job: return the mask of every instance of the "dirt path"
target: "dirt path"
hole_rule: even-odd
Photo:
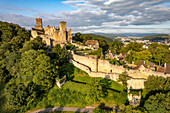
[[[45,108],[41,109],[31,112],[32,113],[43,113],[47,112],[60,111],[67,111],[80,112],[93,113],[93,109],[89,108],[83,108],[69,107],[54,107],[52,108]]]

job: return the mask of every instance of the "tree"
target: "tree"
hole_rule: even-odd
[[[0,31],[0,43],[2,41],[1,37],[2,33],[1,29]]]
[[[153,60],[160,65],[161,64],[164,62],[165,55],[166,51],[166,49],[161,47],[159,47],[154,50],[153,51],[152,55],[153,53]]]
[[[12,38],[18,36],[23,37],[21,38],[25,41],[24,42],[28,40],[29,40],[30,36],[30,34],[25,28],[21,28],[19,25],[5,22],[1,22],[0,20],[0,31],[2,32],[1,35],[1,41],[4,42],[10,42]]]
[[[125,61],[126,61],[131,64],[132,62],[133,60],[134,62],[134,56],[135,52],[134,51],[130,51],[130,53],[125,56]]]
[[[93,103],[98,101],[103,97],[105,96],[105,92],[103,92],[103,89],[101,84],[100,83],[99,79],[95,78],[94,78],[90,84],[90,95],[89,93],[86,97],[86,100]]]
[[[11,76],[15,76],[16,78],[19,68],[19,64],[21,56],[20,55],[18,52],[10,52],[8,56],[2,60],[3,64],[7,67],[6,68],[9,72]]]
[[[138,110],[136,110],[133,106],[129,105],[128,106],[127,105],[123,111],[123,113],[144,113],[142,111]]]
[[[34,40],[32,40],[33,46],[34,44],[33,48],[34,50],[45,49],[46,43],[45,45],[45,41],[44,43],[42,39],[40,36],[36,36],[38,37],[34,38]]]
[[[82,41],[84,45],[86,41],[91,39],[91,37],[90,36],[86,34],[87,35],[82,35],[82,37],[83,41]]]
[[[104,53],[107,49],[108,50],[109,47],[107,43],[104,39],[100,38],[92,38],[93,40],[97,40],[99,43],[99,48],[100,46],[103,50]]]
[[[135,42],[131,42],[127,45],[125,46],[127,47],[121,47],[123,48],[119,51],[122,53],[126,53],[130,50],[137,52],[139,52],[143,50],[143,46],[142,48],[143,45],[140,43]]]
[[[35,60],[38,56],[40,53],[40,52],[34,50],[30,50],[28,51],[27,51],[21,54],[21,60],[19,66],[20,67],[19,74],[21,78],[21,81],[23,81],[25,85],[29,83],[33,80],[34,72],[35,69],[37,65],[36,64],[36,60]]]
[[[13,37],[10,43],[13,45],[11,47],[13,51],[16,51],[20,49],[20,47],[21,49],[23,45],[22,44],[24,43],[24,39],[20,36],[15,36],[17,37]]]
[[[151,43],[148,47],[148,50],[151,52],[152,56],[152,61],[160,65],[166,62],[166,63],[170,63],[169,58],[170,54],[170,50],[167,48],[170,48],[165,45],[162,45],[155,42]]]
[[[161,45],[156,42],[152,42],[154,43],[149,44],[148,49],[153,55],[154,50],[158,48],[159,47],[161,47]]]
[[[26,104],[26,98],[28,95],[28,91],[27,93],[26,88],[23,83],[16,84],[16,81],[13,79],[7,84],[6,89],[6,96],[8,100],[8,104],[15,109],[18,110],[24,105]]]
[[[40,54],[35,60],[35,64],[36,66],[34,72],[35,76],[34,74],[33,81],[34,83],[41,86],[44,86],[44,88],[51,88],[55,82],[54,83],[54,78],[57,77],[58,74],[56,68],[51,64],[50,59],[51,61],[50,57],[44,54]]]
[[[109,43],[109,48],[113,54],[120,54],[120,51],[124,44],[122,42],[116,41],[111,41],[113,42]]]
[[[144,50],[139,52],[134,52],[133,57],[133,59],[135,62],[136,63],[140,62],[142,60],[146,62],[147,64],[149,60],[150,61],[152,57],[152,55],[148,50]]]
[[[11,51],[11,47],[9,43],[8,42],[4,42],[0,47],[0,60],[2,60],[6,58],[6,56],[8,56]]]
[[[69,61],[70,57],[69,53],[65,50],[62,49],[58,43],[52,50],[51,58],[55,66],[57,66],[61,67],[66,63]]]
[[[127,80],[129,80],[130,79],[126,72],[122,72],[119,76],[118,80],[116,81],[121,82],[122,82],[123,85],[127,86]]]
[[[168,51],[166,52],[164,57],[165,57],[163,61],[163,63],[165,63],[170,64],[170,50],[166,50]]]
[[[170,101],[165,101],[170,99],[170,95],[166,95],[161,93],[156,93],[158,94],[150,96],[146,101],[145,100],[144,106],[149,113],[167,113],[165,112],[169,113],[168,112],[170,109],[169,104],[170,106]]]
[[[26,51],[32,50],[36,47],[34,47],[35,42],[34,44],[33,41],[26,41],[23,46],[24,47],[20,49],[19,52],[24,53]]]
[[[79,32],[74,35],[76,36],[73,36],[73,40],[74,40],[82,42],[83,41],[82,36],[83,35]]]
[[[20,77],[19,77],[21,81],[23,81],[25,85],[26,85],[33,81],[33,83],[41,86],[46,90],[52,87],[54,82],[54,78],[58,75],[56,69],[51,62],[50,57],[45,54],[44,51],[40,50],[37,51],[33,50],[29,50],[22,54],[21,58],[20,67]]]
[[[12,80],[6,85],[5,92],[7,100],[8,105],[15,109],[16,110],[21,110],[21,111],[22,112],[24,112],[26,109],[30,107],[31,106],[35,105],[36,101],[37,103],[38,93],[40,91],[36,90],[37,86],[32,83],[34,82],[30,82],[26,87],[22,82],[18,82],[14,79],[10,79]],[[23,109],[24,111],[23,111],[22,111]]]
[[[10,75],[7,69],[2,65],[0,65],[0,85],[5,83],[10,79]]]
[[[170,82],[170,78],[167,78],[167,79],[163,77],[157,77],[153,75],[151,77],[150,75],[145,83],[144,81],[144,85],[147,91],[148,92],[152,92],[150,91],[154,92],[158,91],[165,92],[170,90],[170,85],[169,87]]]

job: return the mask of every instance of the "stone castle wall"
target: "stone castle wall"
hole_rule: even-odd
[[[91,71],[91,69],[87,66],[76,61],[72,59],[71,58],[70,63],[71,63],[75,66],[88,73],[90,75],[88,76],[95,77],[100,77],[110,79],[116,81],[117,81],[117,80],[119,76],[119,74],[117,73],[111,73],[99,72]]]
[[[107,60],[98,59],[98,71],[100,72],[113,73],[121,73],[125,71],[125,67],[124,69],[123,66],[119,66],[110,64],[111,63]]]
[[[119,74],[120,74],[125,71],[125,67],[124,69],[123,66],[119,66],[110,64],[109,61],[105,60],[97,59],[99,60],[90,57],[82,56],[75,54],[72,50],[72,59],[69,61],[72,63],[77,67],[86,72],[92,77],[98,77],[107,78],[115,81],[119,78]],[[170,74],[166,74],[166,76],[164,73],[153,71],[147,68],[145,68],[142,64],[139,69],[135,70],[126,70],[126,71],[131,79],[127,81],[127,87],[131,89],[143,89],[144,87],[144,81],[146,81],[149,75],[161,76],[166,78],[169,77],[170,77]]]
[[[76,60],[74,61],[76,61],[89,67],[92,71],[96,71],[97,70],[96,65],[97,67],[97,59],[96,59],[89,57],[82,56],[75,54],[72,52],[72,58]]]
[[[76,46],[80,49],[91,49],[91,47],[85,46],[80,45],[76,43],[72,43],[72,45]]]

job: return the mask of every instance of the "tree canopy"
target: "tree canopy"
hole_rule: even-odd
[[[109,43],[109,48],[113,54],[120,54],[120,51],[124,44],[122,42],[116,41],[111,41],[113,42]]]

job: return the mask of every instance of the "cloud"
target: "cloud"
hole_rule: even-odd
[[[73,4],[83,2],[85,2],[85,0],[66,0],[68,1],[64,1],[61,3],[68,4]]]
[[[1,9],[5,9],[12,10],[24,11],[25,9],[14,7],[1,6],[0,7]]]
[[[87,26],[91,24],[96,25],[101,25],[106,22],[109,22],[114,25],[139,25],[158,24],[165,22],[170,21],[170,16],[168,16],[170,13],[170,8],[167,8],[165,4],[162,3],[167,2],[167,0],[156,0],[158,1],[153,0],[147,1],[149,0],[136,0],[138,1],[132,0],[110,0],[106,2],[105,0],[87,0],[79,7],[75,4],[71,4],[74,6],[78,8],[78,10],[76,11],[72,11],[61,13],[64,15],[69,17],[69,19],[71,19],[73,26],[75,19],[78,23],[77,26]],[[74,1],[74,3],[77,3],[79,1]],[[80,23],[78,21],[79,19]],[[76,25],[76,24],[74,25],[75,27]]]
[[[68,28],[72,28],[74,32],[79,32],[77,31],[86,32],[111,32],[109,33],[116,32],[141,32],[154,32],[166,32],[170,33],[170,27],[164,28],[155,28],[154,25],[160,25],[169,21],[170,21],[170,8],[168,7],[170,2],[167,2],[167,0],[112,0],[66,0],[61,3],[70,5],[73,7],[77,8],[77,10],[71,11],[61,11],[56,14],[45,13],[41,13],[37,11],[34,17],[27,17],[23,15],[11,14],[1,14],[0,16],[0,20],[4,20],[16,23],[23,26],[32,27],[35,25],[35,17],[42,17],[44,26],[51,25],[59,26],[58,25],[59,21],[64,20],[65,16],[66,18]],[[150,29],[145,30],[145,27],[142,28],[138,27],[140,28],[137,27],[143,25],[153,25],[153,27],[148,28]],[[136,26],[136,28],[132,27],[132,28],[128,26]],[[22,9],[17,9],[20,10],[24,10]],[[15,11],[15,8],[10,9],[14,9]]]
[[[32,17],[27,17],[22,15],[11,13],[6,14],[4,13],[0,13],[0,20],[3,21],[9,22],[12,23],[18,24],[25,27],[29,27],[33,25],[34,23],[34,18]]]

